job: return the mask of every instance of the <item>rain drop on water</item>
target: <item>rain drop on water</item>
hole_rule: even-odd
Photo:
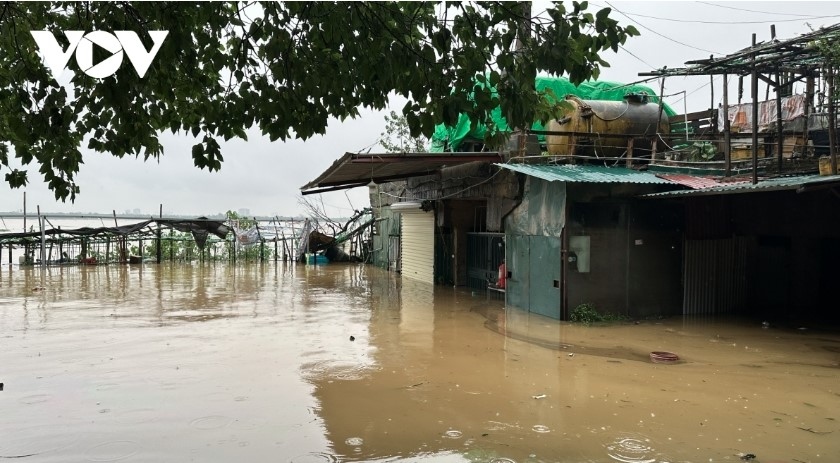
[[[453,439],[457,439],[461,437],[462,436],[462,432],[457,430],[451,429],[444,433],[444,437],[450,438]]]

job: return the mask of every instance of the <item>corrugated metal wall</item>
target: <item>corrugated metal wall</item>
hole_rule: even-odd
[[[401,212],[401,272],[403,277],[434,284],[434,214],[427,212]]]
[[[708,315],[732,313],[741,309],[746,305],[748,290],[748,261],[749,239],[742,237],[707,240],[685,240],[684,294],[683,313],[687,315]]]

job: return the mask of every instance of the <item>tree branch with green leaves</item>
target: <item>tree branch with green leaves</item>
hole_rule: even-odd
[[[453,124],[463,112],[476,124],[492,124],[491,112],[498,106],[511,126],[521,127],[549,116],[542,108],[545,98],[532,86],[538,72],[567,76],[575,83],[598,77],[600,68],[608,65],[600,54],[617,48],[638,31],[609,18],[610,9],[588,14],[586,2],[555,3],[539,18],[522,17],[521,11],[503,2],[436,3],[432,2],[231,2],[217,3],[153,2],[7,2],[0,5],[0,165],[11,188],[26,186],[33,166],[60,200],[74,200],[80,189],[75,178],[83,163],[83,149],[124,157],[158,158],[164,152],[160,137],[163,132],[185,133],[197,138],[191,152],[196,167],[218,171],[224,161],[220,140],[247,139],[246,130],[257,129],[272,140],[303,139],[325,133],[329,119],[359,118],[359,108],[385,109],[394,94],[408,100],[401,112],[413,137],[430,137],[437,123]],[[43,65],[30,31],[50,30],[65,50],[68,45],[64,30],[136,31],[148,51],[152,44],[148,31],[167,30],[169,34],[143,79],[126,63],[112,76],[97,80],[83,73],[72,58],[60,81]],[[530,33],[521,39],[522,47],[514,51],[513,43],[522,24]],[[475,76],[486,76],[487,85],[477,84]]]

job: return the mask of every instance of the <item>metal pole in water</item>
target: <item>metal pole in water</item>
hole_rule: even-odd
[[[38,218],[41,234],[41,243],[40,256],[41,264],[42,268],[46,266],[45,233],[45,226],[43,218],[40,212],[40,205],[37,206]]]
[[[157,235],[156,237],[157,241],[156,252],[157,262],[159,265],[162,261],[162,239],[161,226],[159,221],[157,224]],[[159,218],[162,219],[162,204],[160,204],[160,209]]]

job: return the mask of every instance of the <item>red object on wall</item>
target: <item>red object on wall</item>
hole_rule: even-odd
[[[503,261],[498,270],[497,287],[503,289],[505,288],[506,284],[506,265]]]

